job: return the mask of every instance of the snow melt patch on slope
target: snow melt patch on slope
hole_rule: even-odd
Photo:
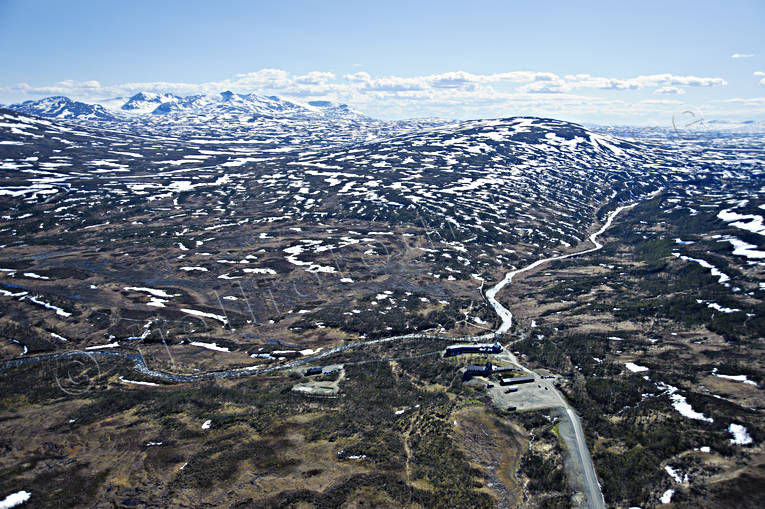
[[[128,384],[138,385],[153,386],[159,386],[159,384],[151,382],[141,381],[137,381],[126,379],[120,375],[119,380],[122,382]]]
[[[667,489],[663,494],[660,499],[661,504],[668,504],[670,503],[675,490],[673,489]]]
[[[10,494],[0,501],[0,509],[9,509],[15,507],[24,503],[31,497],[31,493],[27,491],[23,490],[18,492]]]
[[[56,314],[62,317],[66,318],[71,316],[71,313],[64,311],[62,308],[52,305],[41,300],[41,296],[37,296],[33,297],[29,296],[26,296],[21,299],[27,299],[30,301],[47,309],[54,310]]]
[[[282,250],[289,255],[285,259],[290,263],[299,266],[309,266],[305,271],[313,273],[321,272],[324,273],[332,273],[336,272],[334,267],[330,266],[325,266],[303,261],[298,259],[298,256],[306,250],[302,247],[304,246],[296,245]],[[317,241],[303,240],[302,242],[307,243],[310,245],[321,244],[321,241]]]
[[[689,261],[694,262],[700,265],[705,268],[710,269],[711,274],[719,278],[718,281],[719,283],[727,286],[726,284],[731,278],[722,272],[717,268],[708,262],[702,259],[697,259],[682,255],[678,252],[673,252],[672,255],[681,259],[685,261]]]
[[[627,362],[626,364],[625,362],[625,367],[630,371],[634,373],[643,372],[647,371],[650,369],[647,367],[638,365],[631,362]]]
[[[665,470],[669,476],[673,478],[677,483],[682,483],[688,481],[688,475],[681,476],[679,470],[674,468],[669,465],[665,465]]]
[[[728,430],[733,436],[731,443],[738,445],[747,445],[752,443],[753,441],[747,430],[744,426],[739,424],[731,423],[728,428]]]
[[[215,320],[219,321],[224,325],[228,324],[228,321],[226,317],[222,315],[218,315],[211,313],[204,312],[197,310],[185,308],[181,308],[180,311],[188,314],[204,318],[211,318]]]
[[[740,214],[732,211],[732,209],[726,209],[721,211],[717,215],[717,217],[734,227],[755,233],[761,235],[765,235],[765,227],[762,216],[751,214]]]
[[[732,381],[739,382],[751,385],[758,387],[758,384],[754,381],[748,379],[747,375],[742,374],[740,375],[726,375],[717,373],[717,368],[714,368],[712,372],[713,375],[720,378],[727,379]]]
[[[215,343],[194,342],[190,342],[191,345],[211,350],[222,352],[230,352],[229,348],[219,346]]]
[[[724,239],[734,247],[733,255],[739,256],[743,256],[749,259],[761,259],[765,258],[765,251],[757,250],[757,246],[748,243],[736,238]]]
[[[109,348],[116,348],[120,346],[119,342],[115,341],[115,342],[104,345],[101,345],[86,347],[85,350],[97,350]]]
[[[724,307],[717,303],[700,299],[696,299],[696,302],[700,304],[706,304],[708,308],[714,309],[720,312],[728,314],[738,312],[742,310],[736,308],[732,308]]]
[[[656,386],[665,391],[669,396],[673,407],[682,415],[688,418],[712,423],[713,419],[705,416],[703,413],[696,412],[687,401],[685,397],[678,393],[679,389],[676,387],[661,382],[657,382]]]
[[[179,294],[170,294],[163,290],[143,287],[125,287],[124,289],[127,291],[132,291],[144,293],[147,293],[155,297],[170,298],[181,295]]]

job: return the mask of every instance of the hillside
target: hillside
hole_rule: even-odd
[[[2,417],[9,423],[2,488],[57,493],[71,504],[88,504],[96,494],[149,504],[174,503],[337,506],[375,500],[387,507],[455,505],[477,507],[583,503],[576,470],[567,459],[564,407],[521,400],[527,390],[562,394],[581,416],[589,450],[608,506],[653,506],[671,489],[678,502],[698,505],[707,497],[721,503],[751,477],[761,483],[763,355],[763,162],[761,139],[738,131],[675,139],[636,130],[605,133],[560,120],[526,117],[450,122],[435,120],[383,122],[330,102],[299,104],[277,98],[226,92],[217,97],[138,93],[113,110],[54,97],[0,111],[0,335],[0,376],[12,395],[2,400]],[[534,375],[538,383],[509,396],[489,379],[462,380],[459,368],[489,361]],[[500,356],[441,357],[445,344],[483,339],[502,341]],[[486,293],[509,273],[544,259],[497,294],[495,306]],[[29,419],[46,422],[40,440],[21,440]],[[504,320],[499,303],[515,318],[507,334],[493,334]],[[78,443],[86,435],[114,447],[106,452]],[[328,367],[314,382],[303,376],[305,366]],[[78,489],[51,489],[66,477]]]

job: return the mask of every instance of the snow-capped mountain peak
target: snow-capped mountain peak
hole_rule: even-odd
[[[63,119],[73,119],[75,118],[93,120],[115,120],[114,116],[102,106],[97,104],[89,104],[72,100],[63,96],[54,96],[34,101],[26,101],[22,103],[8,106],[8,108],[25,114],[37,116],[58,118]]]
[[[160,105],[170,103],[176,103],[183,99],[172,94],[161,94],[140,92],[129,98],[126,103],[122,105],[121,110],[133,113],[152,113]]]

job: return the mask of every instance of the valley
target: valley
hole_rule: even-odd
[[[760,136],[746,133],[699,133],[679,139],[654,132],[599,131],[557,120],[528,117],[452,122],[431,119],[389,122],[371,119],[341,104],[298,105],[275,98],[224,93],[219,98],[133,97],[116,113],[54,98],[0,111],[0,377],[4,388],[0,416],[6,424],[0,480],[4,492],[31,490],[42,504],[147,507],[169,500],[177,507],[400,507],[599,507],[601,495],[607,507],[757,507],[744,485],[763,485],[764,310],[763,149]],[[464,365],[498,361],[552,380],[529,389],[553,392],[560,404],[523,408],[491,378],[462,379]],[[497,341],[504,353],[443,357],[448,344]],[[342,366],[310,383],[303,371],[316,367]],[[35,439],[24,439],[29,422],[41,422]],[[326,391],[304,389],[325,383]]]

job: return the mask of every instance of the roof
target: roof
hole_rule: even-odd
[[[470,365],[466,366],[466,373],[474,372],[487,373],[491,373],[493,368],[490,362],[485,363],[487,364],[481,365]]]
[[[476,352],[495,351],[499,351],[503,348],[499,342],[493,342],[495,343],[472,344],[450,345],[446,347],[446,352],[457,351]]]

